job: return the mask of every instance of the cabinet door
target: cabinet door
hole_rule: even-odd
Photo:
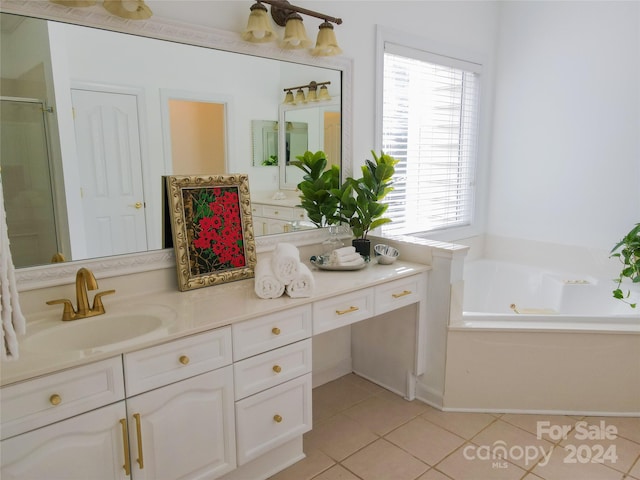
[[[215,478],[235,468],[235,429],[232,367],[228,366],[127,399],[132,469],[133,478],[153,480],[161,478],[172,479],[186,479]]]
[[[120,421],[126,418],[125,405],[122,401],[117,403],[5,440],[0,443],[2,462],[0,477],[4,480],[15,479],[57,479],[62,480],[77,479],[108,480],[129,478],[124,469],[125,457],[123,438],[123,426]]]

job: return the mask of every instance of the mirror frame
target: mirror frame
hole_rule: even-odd
[[[21,0],[0,0],[0,12],[73,24],[158,39],[253,56],[340,70],[342,74],[341,100],[342,128],[342,171],[344,176],[349,176],[352,170],[353,60],[345,56],[329,57],[313,57],[307,51],[284,50],[270,44],[253,44],[242,40],[240,33],[155,18],[147,20],[128,20],[113,16],[104,9],[97,7],[71,8],[45,1]],[[147,252],[17,269],[15,273],[19,292],[64,284],[73,282],[78,268],[82,265],[92,269],[98,278],[103,278],[175,267],[173,248]],[[285,241],[299,246],[319,243],[326,238],[325,228],[282,234],[256,237],[256,249],[258,253],[272,250],[276,244]]]

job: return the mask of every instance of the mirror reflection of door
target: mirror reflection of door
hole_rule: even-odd
[[[145,215],[145,202],[142,181],[142,170],[137,99],[136,95],[99,91],[72,89],[72,98],[75,116],[76,144],[78,159],[78,168],[81,180],[81,194],[86,244],[86,255],[74,255],[74,259],[99,257],[147,250],[147,239]]]
[[[323,149],[326,154],[328,162],[328,166],[334,165],[341,166],[341,116],[340,112],[328,111],[324,111],[324,147]]]
[[[3,98],[1,111],[0,144],[0,153],[1,175],[10,245],[14,265],[18,268],[35,264],[48,264],[54,255],[62,250],[58,245],[56,230],[52,185],[50,179],[50,169],[46,129],[44,103],[33,100],[15,98],[7,99]]]
[[[225,104],[177,99],[168,99],[171,146],[172,172],[177,175],[216,174],[226,173],[225,132]]]

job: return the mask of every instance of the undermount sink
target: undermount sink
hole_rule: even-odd
[[[134,341],[141,341],[146,337],[155,337],[164,332],[172,319],[171,316],[140,312],[109,315],[109,313],[99,316],[65,322],[60,321],[55,324],[29,334],[23,341],[21,347],[36,352],[76,351],[109,347],[120,347]]]

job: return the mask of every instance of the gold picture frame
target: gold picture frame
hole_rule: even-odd
[[[166,187],[170,220],[177,268],[178,284],[180,291],[184,291],[253,277],[256,260],[255,240],[253,230],[248,178],[247,174],[227,174],[219,175],[166,176]]]

